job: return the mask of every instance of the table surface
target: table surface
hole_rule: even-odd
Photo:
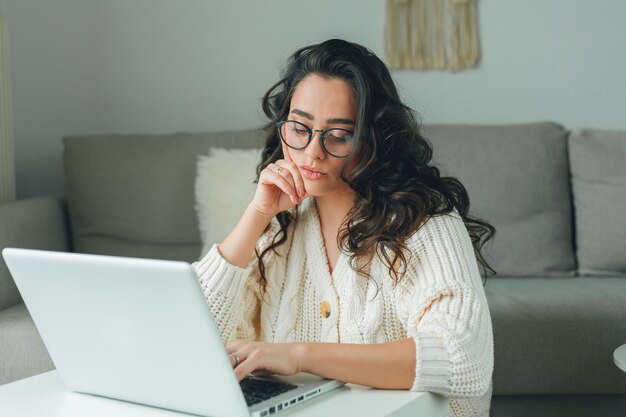
[[[111,417],[115,416],[134,417],[181,417],[190,415],[182,413],[69,391],[63,384],[56,370],[1,386],[0,387],[0,416],[25,417],[37,416],[56,417]],[[449,401],[440,395],[424,392],[413,392],[401,390],[377,390],[358,385],[347,384],[342,387],[286,410],[273,414],[279,416],[298,416],[302,417],[326,415],[357,415],[398,417],[403,416],[449,416]]]
[[[626,372],[626,344],[624,344],[616,349],[614,352],[614,361],[617,366],[623,371]]]

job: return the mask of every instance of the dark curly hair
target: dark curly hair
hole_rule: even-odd
[[[331,40],[299,49],[289,58],[281,79],[268,90],[262,100],[262,108],[269,121],[265,126],[266,142],[261,161],[257,168],[257,178],[265,167],[283,157],[281,142],[278,136],[276,122],[284,120],[288,114],[294,89],[307,75],[315,74],[327,78],[343,79],[351,85],[357,105],[355,132],[356,145],[345,166],[351,166],[351,171],[342,171],[342,178],[356,193],[355,204],[348,214],[339,233],[338,244],[343,252],[349,254],[352,267],[362,274],[365,267],[356,268],[358,258],[366,260],[362,265],[367,265],[376,252],[384,262],[396,284],[406,270],[408,250],[406,242],[431,215],[450,213],[455,207],[463,220],[472,241],[476,258],[486,271],[497,273],[483,257],[481,251],[485,242],[494,237],[496,229],[486,221],[469,217],[469,197],[465,188],[457,178],[442,177],[438,168],[430,164],[432,156],[432,145],[420,133],[420,129],[415,112],[401,102],[394,83],[385,64],[370,50],[357,44],[337,39]],[[281,229],[272,237],[270,246],[255,252],[259,262],[262,288],[266,287],[264,256],[286,241],[288,226],[297,218],[286,211],[276,216]]]

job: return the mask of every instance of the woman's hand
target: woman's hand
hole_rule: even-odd
[[[304,345],[299,343],[270,343],[247,341],[236,341],[229,344],[226,349],[237,378],[239,382],[245,377],[254,372],[256,374],[277,374],[285,376],[290,376],[302,371],[300,366]],[[236,363],[238,358],[239,364]]]
[[[300,203],[307,196],[302,177],[297,167],[288,157],[287,159],[282,159],[270,164],[261,172],[254,198],[252,204],[259,213],[270,218],[281,212],[286,210]]]

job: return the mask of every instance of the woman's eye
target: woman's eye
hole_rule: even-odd
[[[328,134],[327,137],[329,139],[339,143],[343,143],[350,142],[352,139],[352,134],[349,132],[337,131],[339,132],[333,132]]]
[[[307,135],[308,133],[306,129],[302,129],[294,128],[293,130],[296,134],[301,135]]]

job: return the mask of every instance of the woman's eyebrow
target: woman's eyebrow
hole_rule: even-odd
[[[294,109],[290,112],[295,114],[306,118],[310,120],[314,120],[314,117],[310,114],[302,110],[298,109]]]
[[[343,118],[331,118],[326,120],[327,123],[334,123],[351,125],[355,125],[355,121],[351,119]],[[306,118],[312,121],[314,118],[312,115],[302,110],[298,109],[294,109],[290,112],[295,114]]]
[[[338,124],[355,125],[355,124],[354,120],[350,119],[340,118],[329,118],[331,119],[327,119],[327,123],[332,124]]]

